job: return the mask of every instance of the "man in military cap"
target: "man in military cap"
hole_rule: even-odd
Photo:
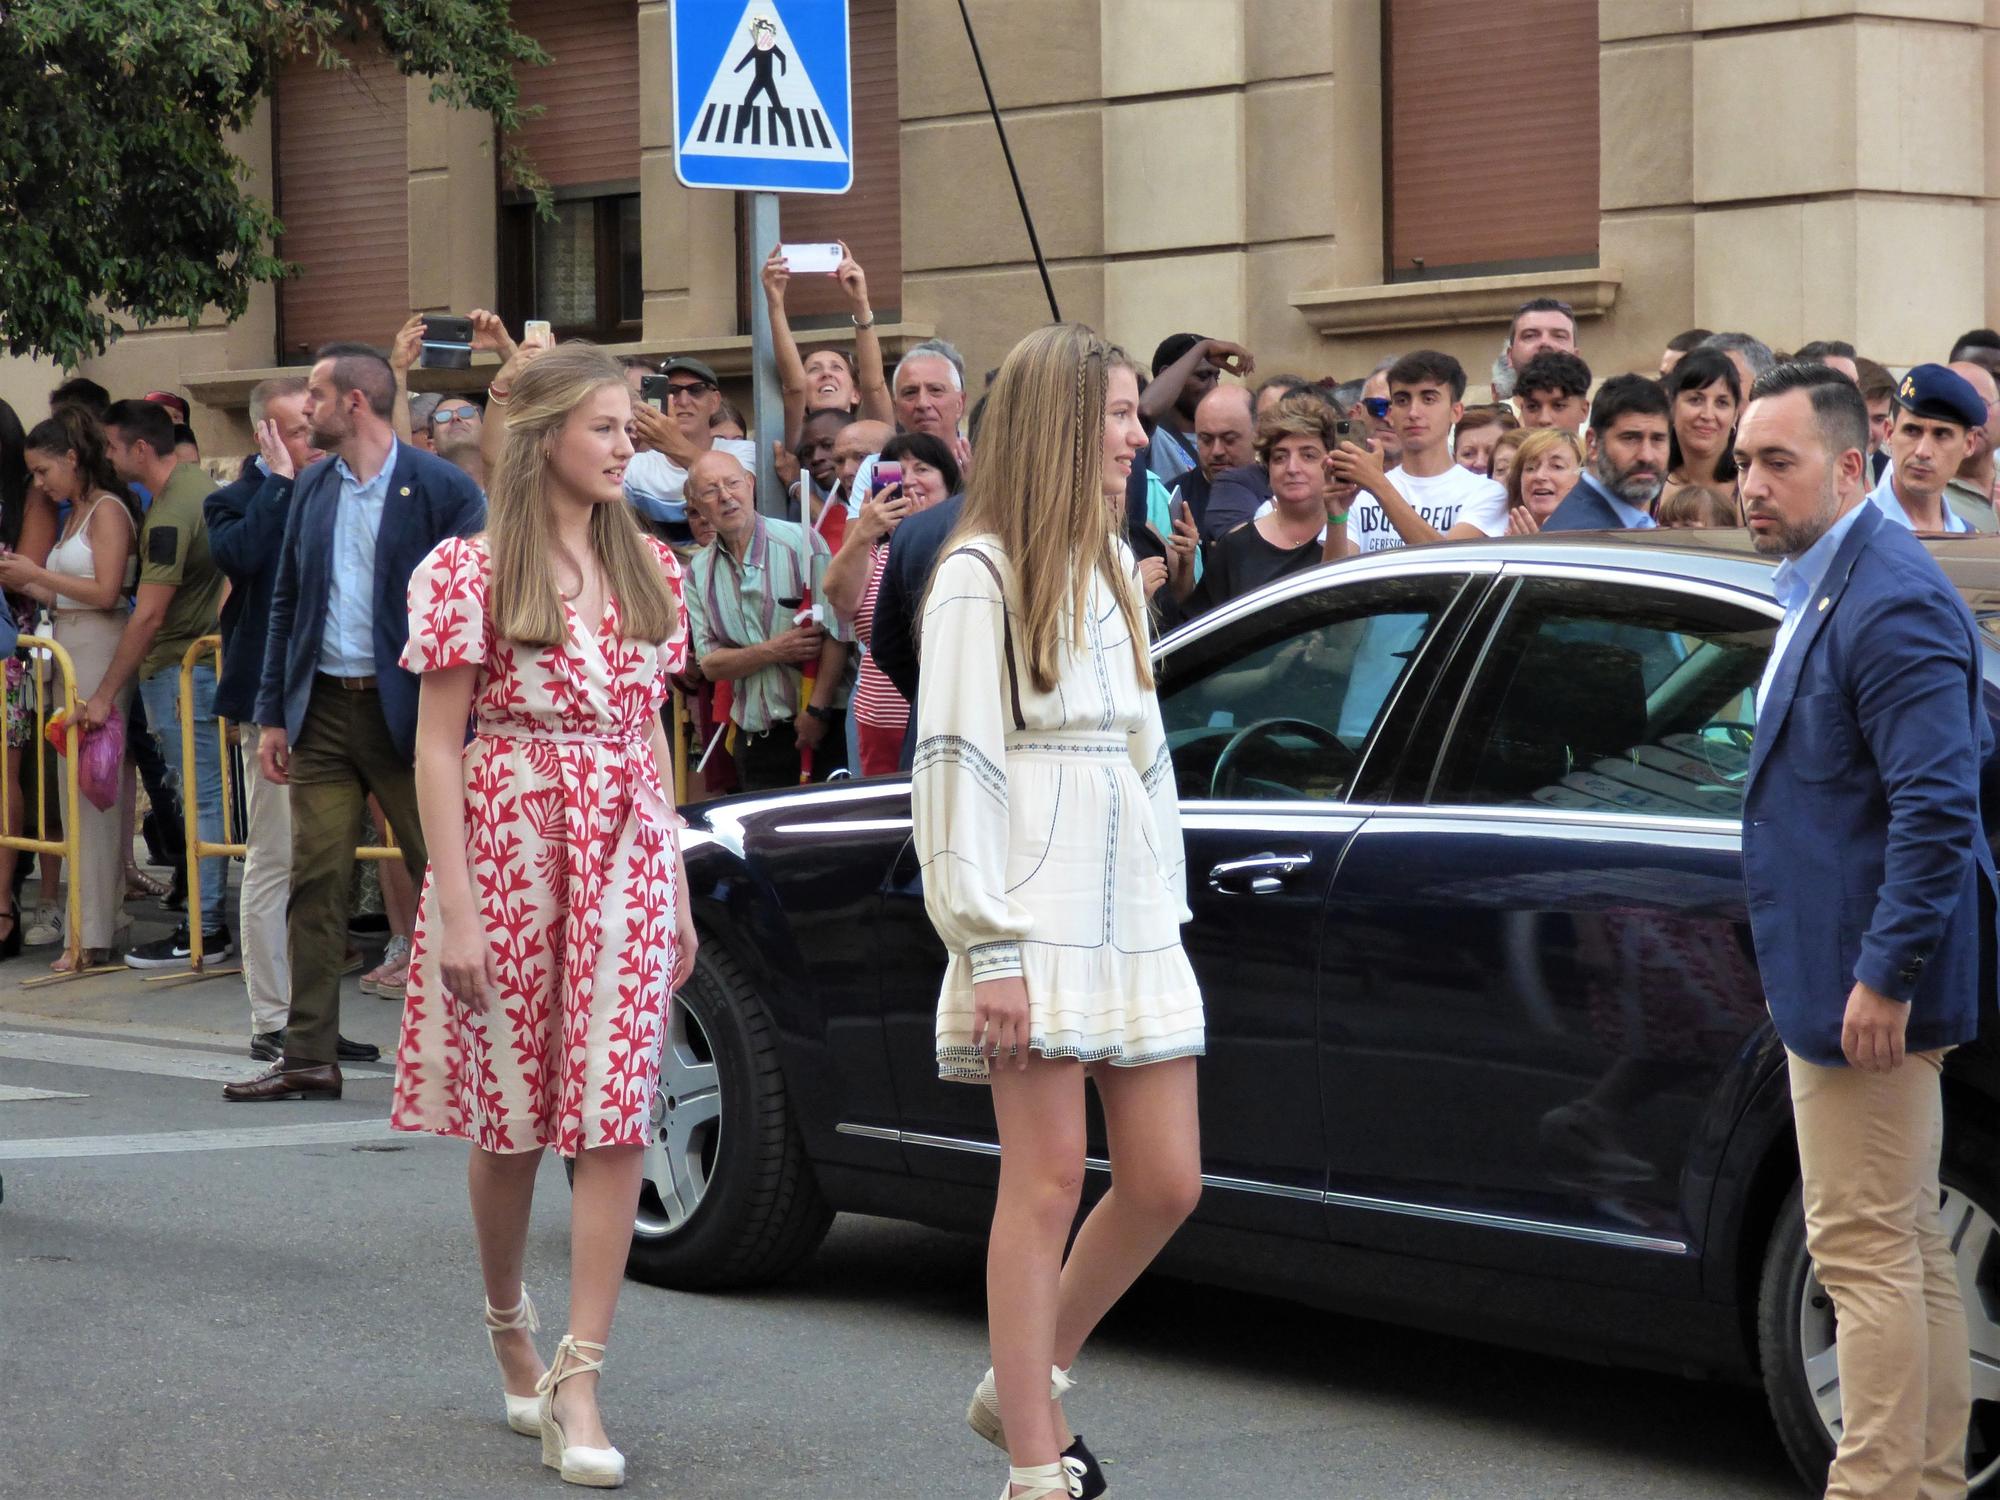
[[[1867,498],[1889,519],[1910,530],[1929,533],[1965,533],[1975,529],[1947,505],[1944,491],[1970,450],[1972,430],[1984,427],[1988,407],[1968,380],[1943,365],[1929,363],[1914,367],[1897,385],[1889,441],[1892,463]]]

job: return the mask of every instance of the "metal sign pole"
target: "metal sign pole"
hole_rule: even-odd
[[[753,419],[756,448],[758,509],[768,516],[784,517],[788,500],[777,480],[772,445],[785,439],[782,398],[775,366],[771,320],[761,281],[761,269],[780,239],[780,215],[777,194],[761,192],[750,194],[748,283],[751,288],[753,379]]]

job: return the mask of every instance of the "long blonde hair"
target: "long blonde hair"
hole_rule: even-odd
[[[498,636],[537,647],[567,643],[569,632],[553,567],[558,548],[547,491],[549,462],[558,434],[574,410],[604,385],[623,386],[623,372],[609,356],[592,344],[572,340],[535,358],[515,377],[505,407],[505,440],[488,488],[488,546],[491,559],[488,611]],[[590,519],[590,542],[604,577],[607,594],[617,599],[620,635],[629,640],[665,641],[676,627],[677,607],[655,555],[626,502],[596,504]]]
[[[989,392],[964,509],[939,558],[975,536],[992,535],[1011,566],[1019,596],[1016,605],[1026,671],[1038,692],[1055,690],[1065,623],[1071,641],[1082,641],[1091,576],[1101,577],[1115,597],[1129,632],[1138,678],[1147,689],[1153,685],[1146,625],[1133,580],[1122,565],[1119,546],[1123,505],[1112,507],[1103,494],[1103,429],[1110,372],[1120,366],[1138,372],[1124,352],[1081,324],[1047,324],[1023,338],[1006,357]]]

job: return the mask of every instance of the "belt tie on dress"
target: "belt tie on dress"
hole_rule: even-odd
[[[1006,755],[1043,756],[1090,759],[1123,759],[1129,757],[1129,735],[1123,732],[1031,730],[1009,731],[1003,739]]]
[[[645,743],[648,735],[636,732],[614,734],[591,731],[563,731],[477,723],[474,730],[477,736],[497,739],[550,742],[561,744],[594,744],[619,749],[628,749]]]

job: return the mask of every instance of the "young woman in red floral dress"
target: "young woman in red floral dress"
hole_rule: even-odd
[[[502,1371],[510,1427],[542,1439],[543,1460],[569,1482],[609,1488],[624,1482],[625,1460],[604,1435],[596,1384],[627,1259],[667,1011],[695,956],[660,709],[688,647],[679,566],[672,552],[641,534],[622,495],[632,404],[619,367],[591,345],[565,345],[511,368],[512,385],[492,393],[507,427],[483,535],[442,543],[412,575],[406,667],[422,674],[416,769],[419,804],[431,862],[416,926],[392,1112],[395,1128],[462,1137],[471,1143],[469,1186],[486,1294],[488,1332]],[[534,1180],[545,1147],[574,1160],[569,1329],[546,1371],[531,1341],[538,1324],[521,1278]]]

